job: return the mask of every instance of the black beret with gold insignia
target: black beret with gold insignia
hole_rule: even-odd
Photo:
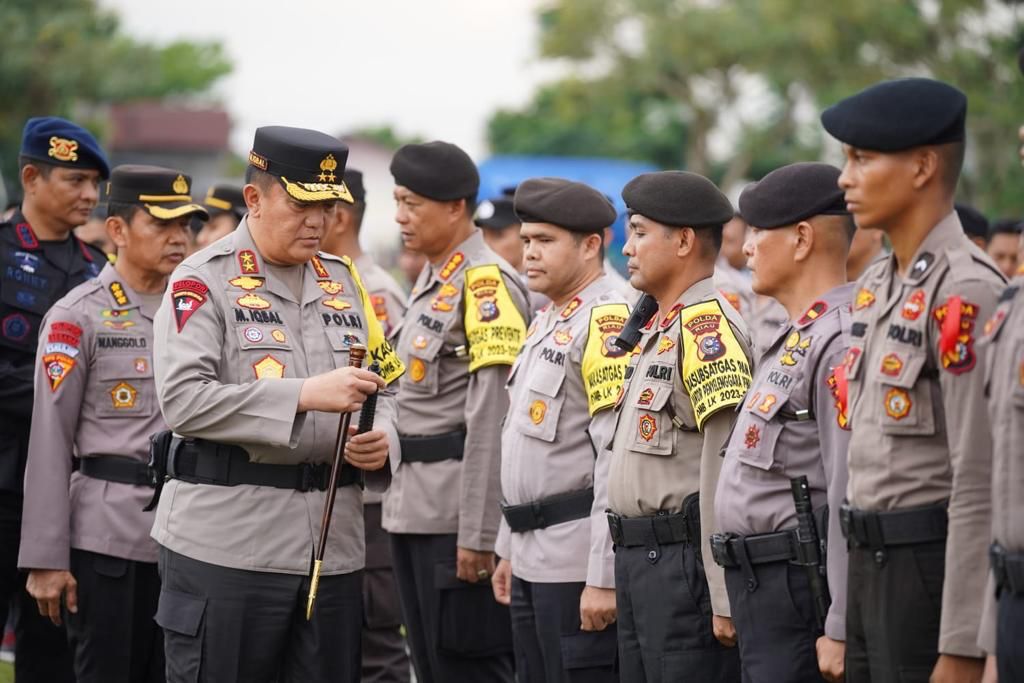
[[[758,181],[747,186],[741,194],[738,202],[741,216],[748,224],[759,229],[769,229],[785,227],[822,214],[848,215],[844,198],[844,191],[837,185],[841,170],[828,164],[809,162],[800,162],[781,167],[771,172]]]
[[[403,186],[417,194],[436,201],[452,201],[460,199],[475,201],[480,182],[477,168],[468,154],[456,145],[440,141],[404,145],[395,153],[390,166],[396,185]]]
[[[514,199],[514,211],[523,223],[548,223],[574,232],[591,233],[599,232],[614,223],[617,214],[614,207],[602,193],[584,184],[559,178],[534,178],[523,181],[517,188]]]
[[[159,220],[169,220],[183,216],[196,214],[205,219],[209,217],[207,210],[202,206],[193,202],[190,194],[191,178],[179,171],[161,167],[144,165],[120,165],[113,169],[108,185],[107,200],[112,203],[139,205],[151,215]]]
[[[277,177],[289,195],[300,202],[341,201],[352,203],[353,199],[343,180],[343,176],[349,151],[345,144],[330,135],[314,130],[281,126],[266,126],[257,129],[248,160],[251,166]]]
[[[733,207],[726,196],[708,179],[698,174],[682,171],[663,171],[642,174],[631,180],[623,189],[622,197],[630,211],[670,227],[689,227],[722,226],[734,217]]]
[[[821,115],[822,126],[837,140],[858,148],[883,152],[895,152],[926,145],[937,145],[965,140],[965,121],[967,110],[967,96],[958,89],[941,81],[924,78],[905,78],[877,83],[827,108]]]
[[[207,208],[211,216],[226,212],[231,212],[239,219],[247,213],[247,208],[241,187],[229,184],[216,184],[208,189],[203,203]]]
[[[53,165],[83,169],[98,170],[102,179],[107,179],[110,174],[109,162],[99,144],[89,131],[70,121],[57,117],[37,117],[28,119],[24,127],[20,152],[21,156]]]

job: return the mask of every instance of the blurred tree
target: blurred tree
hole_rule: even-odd
[[[389,124],[359,128],[342,137],[359,138],[371,141],[388,149],[396,150],[406,144],[412,144],[425,142],[424,137],[417,135],[403,135],[394,130]]]
[[[230,72],[231,65],[218,44],[181,41],[162,46],[145,44],[122,32],[116,14],[100,8],[95,0],[3,0],[0,4],[0,26],[4,27],[0,47],[0,100],[4,103],[0,113],[0,167],[9,186],[17,186],[17,156],[22,128],[27,117],[43,115],[71,116],[107,103],[201,93],[220,77]],[[103,132],[94,121],[83,121],[102,139]]]
[[[552,0],[540,11],[541,56],[565,61],[603,75],[585,82],[569,79],[542,88],[523,113],[498,112],[491,121],[491,141],[496,152],[508,151],[509,141],[500,135],[512,119],[521,130],[543,129],[551,113],[541,105],[563,101],[579,89],[590,91],[590,107],[556,110],[563,129],[602,125],[608,138],[644,137],[642,128],[627,132],[616,129],[625,122],[643,122],[637,100],[602,96],[626,88],[679,113],[678,121],[687,133],[676,138],[676,157],[670,164],[642,144],[631,146],[623,155],[710,174],[726,186],[744,177],[756,177],[784,162],[820,158],[824,136],[816,116],[823,107],[879,79],[927,74],[961,87],[970,97],[968,169],[961,193],[989,213],[1024,212],[1024,178],[1015,149],[1016,130],[1024,116],[1024,85],[1016,68],[1015,52],[1022,38],[1016,1],[1008,0],[849,0],[837,4],[800,0]],[[714,141],[732,141],[728,154],[712,155]],[[598,111],[603,120],[595,124],[587,119]]]

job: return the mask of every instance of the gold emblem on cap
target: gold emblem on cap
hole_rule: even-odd
[[[337,168],[337,162],[332,154],[328,154],[320,163],[319,165],[321,172],[318,176],[318,179],[322,182],[333,183],[337,180],[334,172]]]
[[[187,181],[183,175],[179,174],[172,184],[172,188],[175,193],[182,195],[188,194],[189,186]]]
[[[72,140],[54,136],[49,139],[50,148],[47,155],[60,161],[69,162],[74,162],[78,160],[78,156],[76,152],[79,146],[79,142]]]
[[[268,167],[268,160],[264,157],[254,151],[250,151],[248,159],[249,163],[263,171],[267,171]]]

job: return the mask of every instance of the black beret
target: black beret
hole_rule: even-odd
[[[957,203],[955,209],[962,226],[964,233],[970,237],[975,237],[987,240],[989,231],[989,221],[980,211],[969,205]]]
[[[281,126],[265,126],[257,129],[248,159],[249,164],[278,178],[289,195],[300,202],[335,201],[339,200],[352,203],[352,198],[342,178],[348,155],[348,149],[345,144],[330,135],[314,130]]]
[[[396,183],[426,198],[438,201],[449,201],[467,198],[475,201],[480,182],[477,169],[470,157],[458,146],[447,142],[436,141],[428,143],[403,145],[395,154],[389,167]]]
[[[344,182],[350,193],[354,201],[365,201],[366,195],[362,172],[356,169],[350,168],[346,168],[344,175]]]
[[[21,156],[54,165],[73,168],[99,170],[101,178],[106,179],[110,174],[109,162],[99,144],[89,131],[70,121],[57,117],[37,117],[28,119],[24,127],[20,152]]]
[[[698,174],[682,171],[663,171],[642,174],[631,180],[622,191],[622,198],[631,211],[668,226],[681,227],[691,227],[723,225],[734,217],[733,208],[727,197],[708,179]]]
[[[211,215],[227,212],[231,212],[239,219],[247,212],[247,208],[241,187],[229,184],[217,184],[209,187],[203,203]]]
[[[113,169],[108,185],[108,201],[112,203],[131,204],[139,205],[151,215],[159,220],[168,220],[187,215],[197,215],[204,219],[209,217],[207,210],[202,206],[193,202],[190,193],[191,177],[176,170],[162,167],[143,165],[120,165]]]
[[[738,199],[741,217],[750,225],[760,229],[770,229],[788,226],[821,214],[848,214],[844,198],[844,192],[838,185],[838,179],[841,173],[838,168],[824,163],[803,162],[787,165],[770,172],[759,181],[748,185]]]
[[[854,95],[842,100],[825,110],[821,116],[822,125],[837,140],[858,148],[888,152],[894,152],[924,145],[936,145],[964,140],[967,99],[963,92],[952,86],[936,80],[921,78],[907,78],[877,83]]]
[[[599,232],[614,223],[617,215],[614,207],[602,193],[584,184],[559,178],[533,178],[524,181],[517,187],[514,198],[514,211],[522,222],[547,223],[575,232],[592,233]]]
[[[520,223],[520,219],[516,216],[514,209],[514,202],[515,186],[504,190],[501,196],[482,201],[477,207],[474,217],[474,223],[479,227],[487,229],[502,229]]]

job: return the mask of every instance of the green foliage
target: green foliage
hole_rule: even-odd
[[[397,132],[389,125],[380,125],[378,126],[371,126],[358,129],[349,134],[349,137],[362,138],[373,142],[387,149],[396,150],[406,144],[416,144],[425,142],[424,137],[416,135],[406,136]]]
[[[1009,0],[848,0],[824,3],[798,0],[552,0],[539,12],[541,56],[580,65],[599,77],[565,79],[542,88],[523,112],[497,112],[489,125],[492,145],[496,152],[543,149],[550,153],[577,154],[580,147],[596,154],[648,160],[666,166],[679,166],[714,176],[725,184],[747,177],[757,177],[781,163],[820,158],[825,139],[816,116],[824,107],[880,79],[927,74],[961,87],[969,96],[969,159],[961,194],[990,214],[1024,213],[1024,176],[1017,157],[1016,130],[1024,118],[1024,82],[1016,68],[1016,50],[1024,36],[1018,24],[1022,10]],[[676,156],[671,139],[651,140],[647,110],[651,103],[673,114]],[[736,142],[726,160],[710,154],[710,138],[725,131]],[[532,145],[530,134],[545,142]]]
[[[101,136],[103,131],[79,115],[100,105],[139,99],[150,99],[204,92],[216,80],[230,71],[231,67],[219,44],[178,41],[161,47],[142,43],[121,32],[117,16],[100,8],[95,0],[4,0],[0,5],[0,25],[5,28],[0,44],[0,99],[4,104],[0,114],[0,166],[9,185],[16,185],[16,165],[22,127],[27,117],[43,115],[58,115],[75,118]]]

